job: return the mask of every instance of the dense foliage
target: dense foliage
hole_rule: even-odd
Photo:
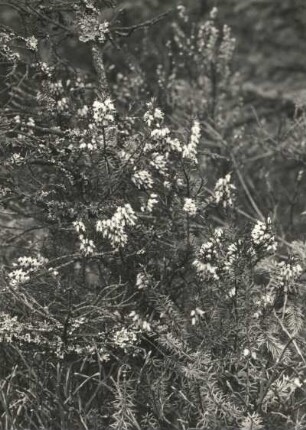
[[[302,105],[289,100],[291,110],[279,109],[272,118],[265,108],[257,114],[250,106],[250,93],[261,96],[261,88],[244,84],[247,67],[235,61],[235,37],[223,18],[230,13],[226,8],[200,7],[195,1],[190,11],[183,5],[150,1],[133,13],[134,2],[93,0],[12,0],[4,3],[0,27],[1,86],[0,189],[1,226],[0,329],[0,420],[3,430],[44,429],[119,429],[206,429],[302,429],[306,427],[305,294],[306,245],[303,240],[305,177],[305,119]],[[241,1],[234,4],[241,11]]]

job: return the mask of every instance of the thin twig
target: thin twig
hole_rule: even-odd
[[[129,37],[133,32],[142,29],[152,26],[160,21],[175,11],[171,9],[149,20],[131,26],[114,28],[112,29],[115,34],[121,36],[125,37]]]

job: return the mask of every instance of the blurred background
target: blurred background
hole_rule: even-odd
[[[121,11],[119,18],[120,23],[127,26],[149,19],[168,10],[174,9],[179,5],[183,5],[192,12],[195,20],[202,20],[214,6],[218,7],[220,21],[230,26],[237,41],[236,56],[236,68],[243,77],[245,94],[251,100],[255,107],[269,114],[273,111],[287,110],[292,108],[292,103],[302,104],[306,103],[306,87],[305,83],[306,61],[305,51],[306,35],[306,4],[305,0],[237,0],[218,1],[218,0],[118,0],[116,11]],[[71,40],[67,55],[76,65],[87,70],[90,66],[90,58],[84,46],[76,46],[75,41]],[[23,25],[18,18],[17,12],[9,6],[10,2],[0,1],[0,18],[2,23],[12,25],[20,29]],[[151,36],[150,40],[155,40],[155,49],[162,49],[166,34],[169,29],[165,20],[150,29]],[[135,51],[144,40],[142,32],[134,34],[128,42],[130,50],[133,43]],[[114,14],[112,8],[107,8],[103,19],[109,20]],[[146,64],[150,67],[146,58]]]

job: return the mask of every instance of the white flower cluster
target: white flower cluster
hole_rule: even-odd
[[[17,319],[17,316],[13,317],[5,312],[1,312],[0,315],[0,335],[1,341],[4,341],[10,343],[13,341],[13,337],[18,337],[21,332],[22,332],[22,328],[20,324]]]
[[[137,332],[134,330],[129,330],[125,327],[122,327],[122,328],[116,331],[113,336],[113,341],[116,347],[122,349],[126,352],[128,347],[134,346],[138,341]]]
[[[151,189],[153,186],[153,179],[151,174],[146,170],[139,170],[135,172],[132,177],[132,181],[136,186],[136,187],[140,189],[140,188]]]
[[[227,249],[226,256],[225,254],[224,268],[226,271],[230,271],[233,267],[235,263],[239,258],[238,248],[236,244],[230,244]]]
[[[24,157],[22,156],[18,153],[13,153],[9,160],[12,164],[19,165],[21,165],[24,161]]]
[[[63,112],[68,109],[69,105],[68,103],[68,99],[66,97],[62,97],[61,99],[57,101],[57,109],[61,112]]]
[[[37,271],[42,267],[48,263],[48,259],[44,258],[39,253],[38,256],[34,258],[35,257],[26,257],[26,256],[18,258],[17,263],[12,264],[16,269],[9,273],[10,284],[12,287],[16,287],[21,284],[22,284],[30,280],[30,276]]]
[[[156,169],[161,175],[166,175],[167,173],[167,154],[162,154],[155,152],[151,154],[152,158],[150,162],[150,165]]]
[[[257,357],[257,355],[255,351],[253,351],[251,352],[249,348],[245,348],[243,351],[243,356],[246,357],[253,357],[251,358],[256,359]]]
[[[20,115],[16,115],[13,119],[16,123],[17,124],[21,124],[21,120]]]
[[[179,152],[181,153],[182,151],[182,147],[180,141],[176,138],[171,138],[169,135],[166,139],[166,143],[168,146],[169,150]]]
[[[258,220],[251,233],[251,235],[253,243],[256,247],[260,247],[267,251],[268,252],[275,252],[277,248],[277,243],[274,236],[271,231],[271,220],[272,219],[268,218],[266,223]]]
[[[170,136],[171,133],[169,127],[162,127],[162,123],[164,119],[164,115],[162,111],[158,108],[153,108],[152,103],[148,104],[149,109],[144,116],[144,120],[149,127],[154,127],[151,133],[151,138],[157,141],[163,141],[168,149],[173,151],[182,152],[182,148],[180,143],[178,139]],[[150,144],[146,144],[145,148],[145,152],[152,149],[154,147]]]
[[[16,316],[12,317],[12,316],[4,312],[0,312],[0,340],[9,343],[16,342],[37,344],[35,345],[41,346],[48,341],[44,334],[51,333],[52,329],[45,320],[35,324],[24,322],[19,321]],[[52,344],[48,343],[48,346],[53,346]]]
[[[86,231],[85,224],[80,220],[73,222],[73,224],[77,233],[84,232]]]
[[[48,82],[48,87],[52,95],[55,96],[60,97],[58,96],[63,95],[64,91],[64,88],[62,80],[58,80],[54,82]]]
[[[110,360],[110,355],[105,351],[104,347],[97,347],[96,343],[92,344],[85,344],[81,345],[78,343],[73,343],[75,344],[71,344],[65,345],[64,350],[66,352],[71,352],[75,353],[84,358],[84,356],[90,356],[95,355],[95,357],[98,353],[100,363],[101,362],[106,362]],[[63,350],[59,349],[57,353],[58,357],[64,358],[63,357]]]
[[[218,9],[217,7],[213,7],[211,11],[210,12],[210,18],[214,20],[215,20],[218,14]]]
[[[148,288],[148,287],[150,283],[150,277],[145,273],[141,272],[137,274],[136,281],[136,285],[137,289],[142,290]]]
[[[197,207],[194,199],[190,198],[185,198],[183,209],[183,211],[187,213],[189,216],[193,216],[196,215],[197,211]]]
[[[74,227],[79,236],[78,235],[80,242],[80,251],[86,256],[92,255],[94,252],[96,247],[93,241],[85,237],[84,233],[86,232],[86,228],[84,223],[80,220],[73,222]]]
[[[197,307],[196,309],[192,310],[190,314],[191,316],[191,324],[194,325],[199,322],[200,318],[206,313],[204,311]]]
[[[159,127],[164,118],[164,114],[163,113],[159,108],[154,108],[153,110],[153,107],[151,103],[148,104],[149,109],[144,115],[144,120],[149,127],[151,127],[153,124],[158,126]]]
[[[35,127],[35,122],[33,118],[31,117],[29,117],[27,123],[25,124],[29,127]]]
[[[85,0],[83,1],[86,6],[86,8],[91,9],[89,10],[95,11],[97,10],[95,6],[94,5],[94,0]]]
[[[48,64],[44,62],[41,62],[39,63],[41,71],[49,77],[53,77],[52,76],[53,67],[49,66]]]
[[[210,14],[210,19],[200,26],[197,38],[198,50],[202,57],[205,55],[209,61],[215,60],[217,51],[216,47],[218,43],[220,33],[214,22],[214,21],[217,16],[218,12],[217,8],[213,8]]]
[[[39,254],[38,255],[36,258],[23,256],[24,257],[19,257],[17,261],[19,263],[14,263],[15,266],[19,266],[24,268],[28,270],[32,269],[34,270],[42,266],[48,262],[48,259],[43,257]]]
[[[224,208],[233,206],[233,192],[236,188],[231,182],[231,174],[227,174],[224,178],[220,178],[217,182],[214,189],[214,195],[212,200],[217,204],[222,203],[222,204]]]
[[[187,145],[183,146],[183,150],[182,154],[183,158],[187,159],[194,162],[195,163],[197,163],[197,148],[200,140],[201,132],[200,124],[198,120],[195,120],[192,127],[191,132],[190,142]]]
[[[26,39],[26,44],[27,48],[29,48],[31,50],[36,51],[38,47],[38,41],[35,36],[32,36]]]
[[[89,141],[86,140],[88,139],[81,139],[81,142],[79,146],[80,149],[84,149],[90,152],[96,150],[98,147],[96,139],[93,138]]]
[[[100,134],[97,128],[94,124],[89,124],[88,128],[86,132],[80,132],[77,136],[81,138],[79,148],[87,150],[91,152],[91,151],[96,150],[103,145],[103,143],[104,139],[103,134]]]
[[[219,50],[219,57],[221,57],[226,68],[225,67],[225,72],[230,72],[229,68],[230,60],[232,59],[236,44],[236,40],[232,36],[230,27],[226,25],[223,26],[222,37],[222,41]],[[222,64],[223,63],[219,62],[219,66],[220,72],[221,70]]]
[[[151,331],[151,327],[149,323],[141,318],[135,311],[132,311],[129,315],[132,319],[133,323],[135,326],[135,327],[144,331],[150,332]]]
[[[71,335],[77,330],[85,324],[86,324],[87,321],[85,317],[81,316],[83,317],[76,318],[73,320],[71,322],[70,326],[68,330],[68,334]]]
[[[81,144],[80,142],[79,148],[83,150],[93,151],[97,149],[97,145],[95,141],[93,139],[89,142],[85,142],[87,141],[82,139]]]
[[[89,113],[89,109],[87,105],[82,106],[84,107],[78,109],[77,112],[78,115],[83,118],[87,117],[88,113]]]
[[[299,277],[302,274],[303,270],[300,264],[287,263],[283,261],[277,264],[278,268],[277,278],[281,285],[285,285],[287,286],[294,283]]]
[[[197,259],[193,262],[193,264],[199,276],[204,277],[206,276],[215,280],[219,280],[219,276],[217,272],[218,270],[218,268],[210,263],[204,263]]]
[[[102,102],[98,100],[94,101],[92,106],[93,110],[93,116],[95,123],[99,125],[106,126],[115,121],[115,112],[116,112],[114,104],[112,100],[108,97]]]
[[[199,258],[194,261],[193,264],[195,266],[196,270],[200,276],[207,276],[216,280],[220,279],[218,273],[218,267],[212,264],[212,262],[218,255],[221,242],[221,238],[223,234],[223,230],[219,227],[215,229],[212,237],[206,242],[202,245],[200,249],[198,254]]]
[[[80,251],[86,256],[92,255],[94,253],[95,249],[95,245],[93,241],[93,240],[86,238],[84,235],[80,234],[79,237],[81,243],[80,244]]]
[[[157,128],[153,130],[152,130],[151,134],[151,138],[156,139],[154,140],[165,139],[168,135],[169,137],[170,131],[168,127],[167,127],[163,127],[165,128]]]
[[[199,251],[200,258],[206,261],[212,261],[213,258],[218,256],[219,249],[221,242],[221,237],[223,236],[223,232],[222,228],[218,227],[214,230],[214,232],[212,236],[208,241],[203,244],[202,245]]]
[[[10,188],[6,187],[4,187],[0,186],[0,197],[5,197],[11,193],[11,192]]]
[[[163,182],[163,185],[166,190],[170,190],[172,186],[172,183],[170,181],[166,180]]]
[[[184,21],[183,22],[187,23],[188,21],[188,17],[186,7],[183,5],[179,5],[177,6],[178,14],[180,19]]]
[[[237,292],[236,288],[234,287],[233,287],[229,290],[228,295],[230,298],[231,298],[235,296]]]
[[[158,202],[158,195],[155,193],[151,193],[146,203],[146,204],[141,206],[141,211],[144,212],[152,213],[152,212],[154,208]]]
[[[80,33],[79,40],[85,43],[91,41],[97,41],[101,43],[104,43],[106,39],[106,36],[109,32],[109,24],[107,21],[100,23],[98,14],[87,14],[80,17],[79,22],[79,29]]]
[[[263,309],[264,309],[273,305],[275,301],[276,297],[275,293],[271,290],[262,294],[259,298],[254,301],[254,303],[257,307],[256,311],[253,315],[253,317],[257,319],[262,315]]]
[[[125,204],[124,206],[118,207],[114,215],[110,219],[97,221],[96,228],[96,232],[101,232],[104,238],[108,238],[114,248],[124,247],[126,245],[128,238],[125,228],[128,226],[134,226],[136,223],[137,217],[135,213],[130,204]]]

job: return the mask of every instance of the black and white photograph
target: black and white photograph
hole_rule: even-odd
[[[0,430],[306,430],[306,0],[0,0]]]

